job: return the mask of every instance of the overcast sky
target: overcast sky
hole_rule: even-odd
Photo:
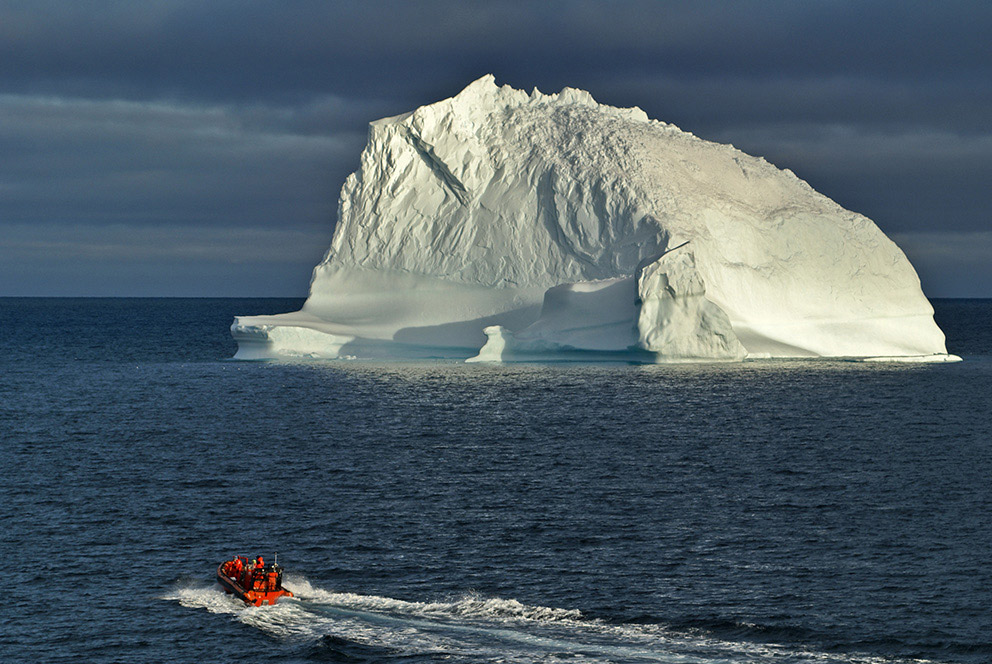
[[[109,0],[0,0],[0,295],[305,296],[312,268],[330,244],[340,186],[357,165],[369,122],[451,96],[482,74],[494,73],[498,83],[553,93],[566,86],[588,89],[599,102],[640,108],[703,138],[731,144],[792,171],[841,205],[869,216],[908,253],[931,297],[992,297],[992,2],[974,2],[401,2]]]

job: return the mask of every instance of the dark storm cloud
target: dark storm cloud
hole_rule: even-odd
[[[250,293],[260,296],[281,296],[287,293],[305,293],[310,275],[309,267],[319,261],[330,240],[330,232],[276,227],[217,228],[167,224],[143,225],[131,223],[93,225],[61,222],[4,225],[4,242],[0,244],[0,284],[7,288],[17,283],[20,296],[43,295],[80,296],[99,294],[122,296],[167,296],[181,294],[204,296],[226,296],[239,293]],[[11,290],[0,295],[16,294]]]
[[[338,132],[323,134],[309,132],[311,109],[175,105],[159,103],[0,96],[0,150],[17,158],[0,162],[0,184],[3,188],[4,219],[8,221],[39,221],[115,222],[120,220],[221,225],[263,224],[278,218],[281,225],[319,217],[331,221],[336,193],[328,178],[343,179],[347,171],[332,172],[332,165],[355,165],[365,134]],[[323,100],[315,107],[336,106],[335,100]]]
[[[329,127],[345,102],[329,97],[291,108],[264,106],[224,106],[0,95],[0,153],[14,156],[0,162],[0,295],[24,294],[207,295],[304,293],[310,270],[328,246],[335,216],[337,190],[347,173],[355,168],[365,132],[317,131],[321,118]],[[57,277],[74,268],[79,272],[72,280]]]
[[[665,73],[687,82],[711,76],[732,84],[734,79],[828,79],[835,77],[938,83],[951,79],[981,85],[992,72],[983,28],[992,27],[992,9],[979,3],[784,3],[735,1],[692,3],[634,2],[384,2],[338,3],[316,0],[308,2],[28,2],[0,11],[0,70],[8,84],[27,90],[103,86],[136,95],[229,96],[240,99],[326,92],[383,96],[421,104],[426,81],[434,80],[435,94],[451,94],[484,69],[517,86],[540,85],[556,89],[580,79],[603,85]],[[643,86],[630,89],[631,104],[643,99]]]
[[[375,2],[79,1],[70,3],[33,0],[0,5],[0,226],[17,223],[20,242],[0,249],[0,261],[27,266],[17,276],[0,266],[0,292],[16,292],[30,276],[30,254],[61,229],[69,240],[57,249],[82,261],[118,261],[122,274],[129,270],[120,246],[154,261],[178,260],[185,246],[203,246],[202,261],[235,266],[233,255],[258,256],[255,243],[268,231],[286,229],[288,240],[272,250],[285,258],[299,242],[295,269],[308,276],[315,250],[304,243],[332,229],[337,191],[346,174],[355,168],[368,121],[448,97],[487,71],[515,87],[556,91],[567,85],[587,89],[602,103],[638,107],[707,139],[728,142],[792,170],[838,202],[873,218],[888,232],[910,239],[929,279],[953,291],[942,270],[967,245],[972,257],[989,227],[987,183],[992,173],[992,61],[986,39],[992,27],[992,3],[814,2]],[[254,266],[226,273],[225,282],[249,284]],[[232,238],[222,251],[215,241],[230,229]],[[38,228],[38,244],[29,243],[30,227]]]

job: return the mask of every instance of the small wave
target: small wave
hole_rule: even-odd
[[[308,661],[337,662],[345,664],[379,664],[383,662],[402,662],[412,664],[419,662],[433,662],[442,659],[449,659],[450,654],[438,652],[422,653],[405,653],[392,648],[357,643],[335,636],[326,635],[308,645],[304,650],[305,657]]]

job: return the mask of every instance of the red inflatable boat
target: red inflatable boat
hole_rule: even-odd
[[[217,570],[218,581],[228,594],[233,594],[247,604],[258,606],[275,604],[281,597],[292,597],[294,593],[282,587],[282,571],[277,562],[266,567],[261,557],[254,561],[249,562],[242,555],[231,560],[221,563]]]

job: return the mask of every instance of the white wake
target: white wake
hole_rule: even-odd
[[[304,578],[288,577],[285,584],[297,597],[282,600],[274,607],[250,607],[225,594],[219,586],[179,586],[162,598],[185,606],[223,615],[284,641],[318,644],[326,639],[404,656],[442,656],[454,661],[504,662],[508,663],[573,661],[594,662],[659,662],[689,664],[746,663],[847,664],[889,664],[908,661],[866,655],[826,653],[793,645],[722,640],[699,632],[673,630],[660,625],[614,624],[584,617],[578,610],[528,605],[516,600],[470,594],[441,601],[421,602],[329,590],[314,585]]]

